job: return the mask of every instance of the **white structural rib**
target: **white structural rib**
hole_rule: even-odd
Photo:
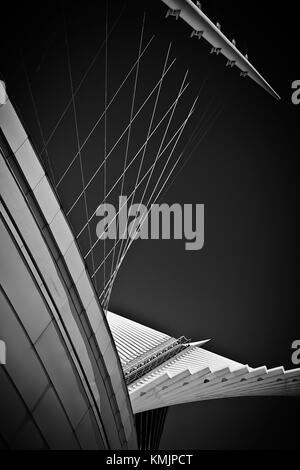
[[[195,343],[183,342],[180,349],[173,348],[174,353],[163,357],[163,352],[168,344],[172,346],[176,340],[169,336],[112,313],[108,312],[108,321],[120,356],[124,371],[132,364],[141,364],[145,368],[145,358],[155,355],[164,359],[159,362],[151,362],[152,366],[135,380],[128,383],[128,389],[134,413],[186,403],[206,400],[248,396],[300,396],[300,369],[286,371],[281,367],[268,370],[266,367],[252,368],[203,349],[203,345],[206,341]]]
[[[146,353],[159,346],[166,344],[172,338],[166,334],[157,331],[153,329],[140,324],[108,311],[107,314],[107,319],[112,332],[118,353],[123,367],[132,361],[143,356]]]
[[[215,25],[203,12],[200,6],[200,2],[197,2],[198,6],[190,0],[161,0],[170,8],[166,16],[173,16],[182,18],[192,29],[191,37],[203,38],[211,44],[212,48],[211,53],[221,54],[227,58],[227,66],[231,67],[235,66],[239,68],[243,77],[249,76],[253,80],[262,87],[276,99],[280,99],[279,96],[269,84],[260,74],[249,61],[247,55],[243,55],[238,49],[234,40],[230,41],[222,32],[219,24]]]

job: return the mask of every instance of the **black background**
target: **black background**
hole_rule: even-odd
[[[208,349],[254,367],[264,365],[270,368],[280,365],[291,368],[292,342],[300,337],[297,273],[298,269],[298,157],[300,108],[291,103],[291,83],[300,77],[296,1],[277,8],[271,1],[249,2],[203,2],[203,9],[214,22],[219,21],[225,34],[236,39],[239,47],[282,98],[279,103],[249,79],[241,80],[237,71],[225,69],[225,58],[210,55],[208,43],[189,38],[190,30],[181,20],[165,19],[166,7],[161,1],[129,1],[123,11],[124,1],[109,1],[109,26],[122,13],[108,43],[108,96],[112,95],[136,58],[143,13],[146,12],[145,42],[152,34],[156,34],[148,58],[143,62],[140,101],[159,77],[168,43],[172,41],[172,55],[177,57],[176,67],[170,77],[165,95],[176,93],[186,69],[191,83],[185,104],[178,112],[182,119],[197,93],[201,89],[197,110],[186,130],[182,147],[202,118],[199,137],[185,152],[183,160],[186,164],[161,200],[168,203],[204,203],[206,207],[205,222],[205,248],[199,252],[186,252],[182,241],[139,241],[134,244],[119,271],[110,302],[111,310],[175,336],[184,335],[195,340],[211,338]],[[6,5],[2,11],[1,74],[6,81],[8,94],[12,97],[38,150],[43,146],[24,71],[24,62],[44,134],[46,139],[71,96],[64,39],[62,2],[27,3],[22,5]],[[201,449],[296,448],[299,444],[299,401],[291,399],[242,399],[214,401],[176,407],[169,412],[162,443],[164,449]],[[64,3],[75,88],[105,35],[105,2]],[[81,142],[104,106],[104,49],[77,98]],[[76,152],[73,115],[71,107],[48,148],[56,182]],[[129,118],[133,80],[111,110],[108,120],[108,148],[112,144]],[[103,158],[103,124],[83,152],[85,178],[91,176]],[[79,168],[74,165],[59,191],[63,206],[68,208],[80,190]],[[113,183],[123,164],[122,145],[107,168],[107,186]],[[88,195],[91,214],[103,198],[103,172]],[[76,232],[85,220],[84,207],[79,203],[70,220]],[[141,119],[132,133],[132,145],[137,147],[145,119]],[[96,265],[103,255],[103,245],[98,244],[95,255]],[[133,172],[126,181],[127,194],[134,180]],[[221,112],[210,127],[209,117],[216,112]],[[94,218],[90,227],[94,240],[96,223]],[[85,252],[87,241],[84,237],[80,245]],[[97,277],[100,292],[102,279]]]

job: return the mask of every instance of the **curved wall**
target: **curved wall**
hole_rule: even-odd
[[[1,205],[0,238],[1,249],[0,338],[6,345],[6,364],[0,366],[0,447],[18,448],[85,449],[133,449],[137,447],[134,420],[121,366],[108,325],[73,235],[54,192],[10,100],[0,110],[1,135],[0,164]]]

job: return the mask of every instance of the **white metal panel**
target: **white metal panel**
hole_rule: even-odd
[[[44,171],[38,159],[37,159],[31,144],[28,138],[16,152],[15,155],[18,162],[32,190],[33,190],[45,175]]]
[[[35,196],[46,220],[49,226],[53,220],[55,216],[59,211],[60,207],[57,200],[52,191],[46,176],[44,176],[33,190]]]
[[[21,146],[27,138],[26,133],[17,115],[10,101],[5,102],[7,103],[0,107],[0,125],[3,132],[13,152],[16,152]]]

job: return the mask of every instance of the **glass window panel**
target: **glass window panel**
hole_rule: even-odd
[[[60,337],[52,323],[43,333],[36,344],[36,347],[58,394],[59,395],[73,425],[76,426],[87,410],[87,405],[84,391],[79,379],[71,364],[71,358],[67,354],[63,345]]]
[[[36,353],[28,339],[15,314],[4,296],[0,292],[0,309],[1,313],[0,320],[0,326],[1,336],[6,343],[7,355],[6,367],[10,375],[16,384],[18,389],[27,405],[31,409],[36,403],[48,385],[48,379],[36,355]]]
[[[1,241],[0,264],[1,264],[0,277],[1,283],[9,299],[26,329],[33,343],[50,322],[51,318],[34,282],[23,261],[19,252],[2,222],[0,222],[0,233]]]
[[[105,450],[106,448],[102,439],[100,435],[100,431],[95,420],[93,413],[90,409],[83,418],[80,423],[76,431],[79,440],[83,450]]]
[[[0,367],[0,385],[1,395],[0,418],[0,433],[4,436],[6,441],[9,443],[20,427],[22,423],[25,419],[27,415],[27,411],[24,404],[21,400],[12,384],[9,380],[4,370],[4,367]]]
[[[72,304],[65,303],[64,310],[65,311],[61,312],[63,317],[63,321],[68,332],[71,338],[73,344],[82,366],[88,379],[91,383],[95,380],[93,371],[91,363],[91,358],[89,352],[89,344],[87,339],[85,339],[84,330],[81,320],[81,318],[77,317],[77,312],[74,313]]]
[[[43,449],[45,445],[41,435],[38,429],[33,421],[27,421],[17,434],[12,443],[11,448],[15,450],[38,450]]]
[[[34,412],[34,417],[40,428],[51,449],[58,450],[71,450],[80,448],[77,441],[71,427],[57,398],[52,388],[50,388],[44,396]]]

